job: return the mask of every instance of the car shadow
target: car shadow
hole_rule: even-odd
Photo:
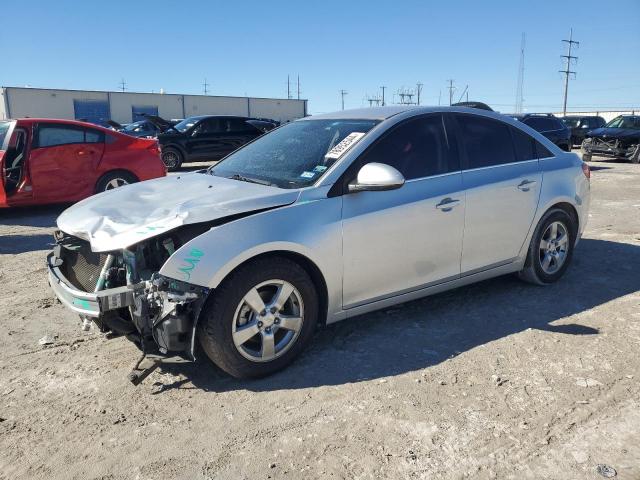
[[[50,250],[53,246],[54,240],[51,234],[36,234],[32,235],[8,235],[0,236],[0,255],[5,254],[18,254],[28,252],[43,250]]]
[[[56,218],[67,208],[72,204],[58,204],[51,205],[24,207],[16,207],[4,209],[0,209],[0,224],[5,225],[35,227],[54,227]]]
[[[255,380],[237,380],[227,375],[204,358],[193,364],[169,364],[161,366],[163,370],[184,377],[175,383],[159,385],[156,394],[175,388],[194,388],[215,392],[234,390],[266,391],[338,385],[392,376],[431,367],[472,349],[529,329],[541,330],[561,340],[564,335],[597,335],[600,331],[594,327],[571,322],[570,317],[618,298],[640,290],[640,278],[631,266],[640,264],[640,246],[603,240],[583,239],[577,247],[571,268],[559,282],[551,286],[539,287],[523,283],[514,276],[504,276],[336,323],[320,330],[301,357],[285,370],[266,378]],[[594,317],[592,321],[599,325],[616,319]]]

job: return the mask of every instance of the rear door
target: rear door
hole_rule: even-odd
[[[37,126],[34,146],[30,158],[30,172],[36,199],[43,202],[59,202],[74,201],[90,195],[94,192],[96,177],[96,171],[104,152],[104,135],[102,131],[69,124],[47,123],[41,123]]]
[[[462,275],[512,262],[516,259],[531,226],[538,204],[542,177],[534,147],[534,139],[524,132],[496,119],[469,114],[454,114],[458,127],[457,131],[463,164],[462,179],[466,194],[465,222],[461,266]]]
[[[232,117],[222,120],[222,129],[225,134],[225,138],[222,146],[225,156],[262,134],[262,132],[242,118],[230,118]]]

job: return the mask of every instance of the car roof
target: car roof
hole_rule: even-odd
[[[199,116],[194,116],[188,117],[183,120],[195,120],[197,121],[205,119],[214,118],[229,118],[248,119],[248,117],[241,116],[235,115],[197,115]]]

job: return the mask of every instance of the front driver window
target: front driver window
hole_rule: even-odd
[[[374,162],[387,164],[397,169],[408,180],[446,173],[460,169],[456,165],[457,157],[452,153],[448,143],[443,122],[443,117],[439,115],[430,115],[430,116],[409,120],[393,129],[371,147],[363,156],[359,164],[363,165]]]

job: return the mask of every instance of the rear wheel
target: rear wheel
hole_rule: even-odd
[[[179,168],[183,162],[183,157],[182,153],[178,150],[172,147],[162,148],[161,158],[168,170],[172,171]]]
[[[126,185],[138,182],[138,179],[132,174],[128,172],[120,171],[110,172],[101,177],[96,185],[95,193],[99,193],[117,188]]]
[[[552,209],[545,214],[540,221],[532,237],[524,268],[519,274],[522,280],[539,285],[544,285],[556,282],[564,273],[571,262],[577,231],[577,226],[572,216],[562,209]]]
[[[224,371],[237,378],[263,377],[284,368],[301,352],[312,336],[317,322],[319,304],[315,287],[312,280],[303,268],[287,258],[273,257],[253,261],[241,267],[228,278],[215,290],[202,311],[199,326],[199,340],[207,356]]]

